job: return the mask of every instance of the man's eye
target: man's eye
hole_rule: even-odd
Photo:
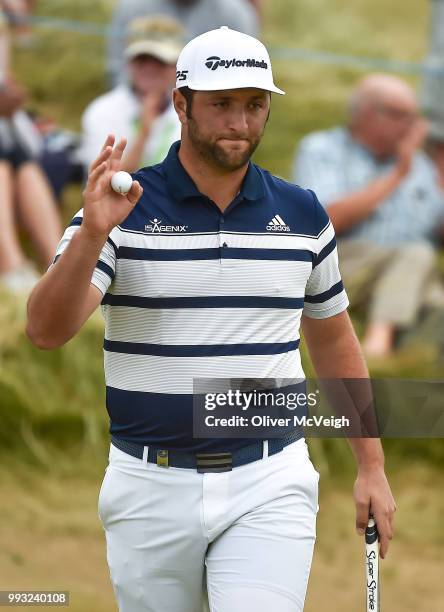
[[[227,102],[223,101],[219,102],[215,102],[214,105],[215,106],[221,108],[223,108],[227,107]]]
[[[257,110],[262,109],[262,103],[258,102],[254,103],[251,104],[251,105],[254,110]]]

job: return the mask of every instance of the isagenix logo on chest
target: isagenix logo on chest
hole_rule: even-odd
[[[187,225],[166,225],[162,224],[162,220],[155,218],[152,220],[150,220],[150,223],[145,225],[145,232],[154,233],[180,232],[186,232],[189,226]]]
[[[144,225],[144,231],[148,233],[182,233],[187,231],[189,227],[188,225],[184,225],[162,224],[162,220],[155,218],[149,221],[151,223]],[[291,230],[289,227],[277,213],[266,226],[267,232],[290,232]]]

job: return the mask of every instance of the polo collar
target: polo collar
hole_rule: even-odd
[[[163,163],[167,183],[169,191],[174,198],[180,201],[184,201],[190,198],[199,197],[203,196],[179,160],[178,153],[180,146],[180,140],[172,144],[166,157]],[[238,198],[254,201],[264,197],[264,188],[262,178],[259,171],[255,165],[250,161],[248,167]]]

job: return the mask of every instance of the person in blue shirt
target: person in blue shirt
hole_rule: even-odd
[[[338,247],[343,276],[352,304],[368,304],[368,323],[362,346],[369,356],[385,356],[392,352],[397,331],[410,329],[416,322],[422,307],[427,304],[444,305],[443,291],[437,279],[436,248],[441,239],[444,226],[444,198],[433,163],[421,149],[428,127],[420,117],[414,92],[404,81],[391,75],[373,74],[361,79],[350,98],[348,125],[306,135],[299,144],[294,163],[293,180],[301,186],[314,189],[327,210],[339,238]]]
[[[194,435],[193,401],[198,383],[210,380],[211,393],[203,394],[211,404],[222,381],[255,379],[262,389],[274,381],[273,392],[286,388],[277,381],[304,378],[299,351],[301,326],[318,376],[328,378],[368,378],[368,373],[346,309],[348,302],[339,271],[333,226],[314,193],[280,179],[249,161],[263,134],[270,110],[270,92],[283,93],[274,83],[269,55],[263,44],[251,37],[224,27],[196,37],[180,52],[173,102],[182,127],[181,140],[173,144],[164,162],[136,171],[130,191],[124,197],[112,191],[109,179],[120,169],[125,140],[116,144],[110,134],[92,166],[84,194],[84,205],[65,232],[52,265],[29,299],[27,334],[35,345],[49,350],[68,341],[101,303],[106,323],[104,349],[107,400],[111,437],[109,462],[99,495],[98,510],[106,535],[108,565],[120,611],[193,612],[203,609],[205,581],[212,612],[240,610],[291,612],[303,610],[315,539],[319,475],[311,462],[301,427],[292,427],[270,439]],[[382,447],[378,438],[349,438],[359,466],[354,491],[357,531],[362,535],[371,511],[376,518],[381,538],[381,556],[385,557],[392,534],[395,505],[384,471]],[[205,404],[214,416],[221,413]]]

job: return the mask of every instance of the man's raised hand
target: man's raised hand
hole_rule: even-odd
[[[424,142],[427,135],[428,127],[427,123],[424,119],[418,118],[413,121],[413,122],[410,128],[398,146],[397,155],[397,169],[401,177],[405,177],[410,172],[414,155],[420,149]]]
[[[142,195],[143,190],[138,181],[133,181],[131,188],[126,195],[117,194],[111,187],[111,179],[113,174],[121,170],[121,159],[126,146],[126,140],[122,138],[116,146],[114,135],[108,135],[99,155],[91,165],[86,186],[83,192],[84,205],[83,210],[83,221],[82,225],[83,231],[94,238],[106,240],[111,230],[124,220],[130,213]]]

